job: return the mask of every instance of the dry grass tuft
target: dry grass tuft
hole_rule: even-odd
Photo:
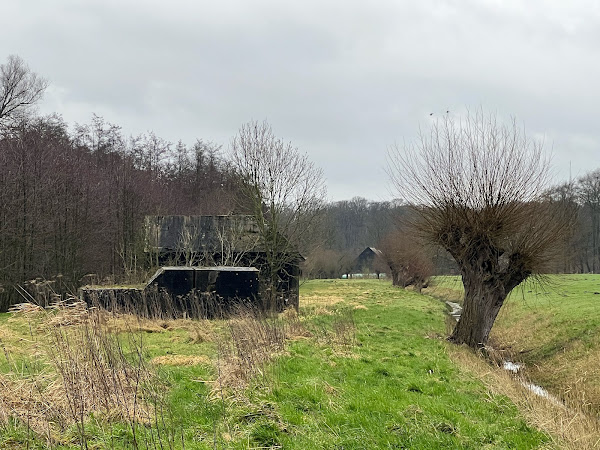
[[[251,379],[258,382],[262,379],[263,385],[268,385],[271,368],[267,369],[267,365],[275,358],[285,353],[286,344],[287,340],[308,339],[314,334],[306,328],[298,314],[294,309],[285,310],[276,317],[267,317],[252,309],[238,310],[238,315],[226,321],[227,332],[226,336],[218,341],[219,353],[217,364],[218,376],[213,385],[213,395],[222,394],[222,389],[230,389],[238,393],[246,387]]]
[[[323,388],[325,392],[326,393],[331,396],[335,396],[339,395],[339,388],[337,388],[331,385],[325,381],[323,381]]]
[[[143,318],[132,314],[117,314],[104,312],[112,318],[106,323],[112,333],[131,332],[162,333],[167,331],[180,330],[186,330],[189,334],[189,339],[187,342],[195,344],[214,341],[214,330],[215,326],[214,322],[207,320],[175,319],[166,320],[162,319]]]
[[[214,325],[210,321],[206,320],[198,321],[191,321],[177,321],[177,327],[187,329],[189,334],[189,339],[190,343],[198,344],[206,342],[214,342],[215,338],[214,330],[212,329]]]
[[[74,301],[72,299],[64,301],[60,301],[53,303],[50,307],[50,311],[55,313],[46,316],[45,324],[49,327],[63,327],[77,325],[85,323],[91,318],[86,303],[79,301]]]
[[[265,365],[276,356],[283,353],[285,346],[285,323],[280,320],[268,318],[255,311],[249,309],[244,311],[240,311],[238,317],[227,320],[230,341],[219,343],[218,379],[215,384],[215,388],[227,387],[236,390],[245,388],[251,378],[257,375],[265,376]]]
[[[531,314],[512,321],[510,328],[500,327],[494,327],[490,337],[496,342],[502,343],[503,347],[509,348],[515,353],[526,351],[539,346],[544,336],[551,336],[555,331],[552,325],[552,321],[550,317],[546,317],[533,311],[532,310]],[[510,316],[510,310],[513,304],[509,301],[500,312],[499,316],[499,320],[506,320],[505,318]]]
[[[320,295],[316,296],[302,296],[302,306],[306,308],[307,307],[327,307],[335,305],[341,303],[345,301],[343,297],[337,296],[327,296]]]
[[[573,406],[567,401],[565,406],[553,400],[536,395],[508,372],[498,367],[493,367],[483,358],[473,354],[469,349],[453,346],[449,346],[450,357],[457,365],[478,378],[484,383],[491,393],[507,396],[514,402],[530,424],[543,431],[553,438],[555,444],[562,449],[572,450],[595,449],[600,448],[600,423],[596,417],[588,413],[584,408]]]
[[[162,355],[164,356],[155,357],[149,362],[154,365],[173,366],[187,366],[204,365],[208,365],[212,363],[209,358],[205,356],[172,355]]]
[[[33,314],[37,314],[42,312],[45,310],[41,306],[28,302],[24,303],[21,303],[13,305],[9,308],[8,312],[15,314],[16,313],[26,315]]]
[[[297,311],[293,308],[288,308],[279,314],[279,319],[289,321],[294,321],[298,320],[299,316]]]
[[[61,392],[59,381],[46,375],[40,375],[36,377],[24,378],[13,373],[0,376],[0,424],[6,425],[11,418],[19,420],[40,436],[44,437],[49,443],[59,442],[59,430],[50,424],[61,423],[65,405],[64,396]]]
[[[37,333],[32,333],[31,338],[36,340],[31,346],[39,348],[39,354],[31,364],[15,363],[12,372],[0,377],[0,423],[6,424],[10,417],[18,420],[38,435],[45,437],[50,444],[60,443],[65,429],[75,425],[80,446],[87,449],[87,436],[86,429],[92,415],[99,421],[119,421],[128,424],[135,438],[139,424],[146,430],[160,425],[155,414],[158,405],[163,405],[163,387],[157,376],[142,360],[143,342],[139,336],[131,332],[119,336],[112,331],[121,325],[112,323],[110,315],[100,310],[88,309],[80,302],[57,302],[46,312],[27,306],[16,309],[14,316],[36,317],[29,329],[37,329]],[[11,363],[10,354],[6,360]]]
[[[598,362],[600,358],[600,347],[589,348],[581,342],[571,342],[563,351],[557,353],[540,364],[530,368],[531,376],[537,380],[541,380],[552,385],[554,389],[560,391],[566,402],[579,405],[586,410],[592,411],[596,416],[600,411],[600,374],[598,370]]]
[[[147,333],[164,333],[169,327],[165,328],[163,321],[154,319],[143,318],[130,314],[120,314],[110,313],[100,309],[99,313],[106,326],[107,331],[114,334],[142,332]]]
[[[306,328],[296,310],[291,308],[289,308],[279,315],[280,320],[284,321],[284,326],[285,338],[291,340],[307,339],[314,335]]]
[[[315,308],[315,309],[311,311],[311,315],[318,316],[330,316],[334,315],[334,311],[331,309],[319,306]]]

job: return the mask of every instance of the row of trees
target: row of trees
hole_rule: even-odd
[[[550,199],[572,203],[577,209],[577,215],[572,237],[562,252],[562,257],[558,259],[556,270],[568,273],[600,273],[600,168],[584,175],[576,180],[551,188],[546,194]]]
[[[53,277],[59,274],[74,284],[86,273],[125,278],[135,277],[143,266],[143,220],[145,215],[191,214],[227,214],[235,211],[236,185],[232,170],[219,153],[219,147],[199,140],[191,148],[183,144],[171,144],[151,133],[133,138],[125,138],[118,127],[94,115],[90,124],[78,125],[71,129],[57,116],[28,118],[3,128],[0,139],[0,284],[7,286],[37,277]]]
[[[410,246],[414,248],[410,253],[421,252],[424,259],[419,265],[432,265],[431,272],[440,274],[457,273],[457,267],[450,255],[438,248],[423,248],[408,229],[401,229],[402,218],[410,214],[410,206],[404,202],[378,202],[356,197],[350,200],[326,204],[323,211],[323,245],[310,254],[310,258],[306,265],[305,274],[315,278],[325,278],[338,277],[352,270],[352,265],[357,255],[367,247],[376,247],[388,255],[396,255],[397,265]],[[553,259],[548,270],[553,272],[576,273],[600,273],[600,169],[596,169],[570,182],[544,190],[543,196],[558,201],[569,201],[577,211],[572,235],[567,242],[555,243],[560,257]],[[392,275],[390,264],[384,263],[384,270],[377,270]],[[404,248],[401,252],[393,248]]]

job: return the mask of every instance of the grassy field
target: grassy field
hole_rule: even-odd
[[[229,321],[139,320],[64,308],[50,312],[32,311],[0,315],[0,339],[4,351],[0,359],[0,448],[135,448],[241,448],[336,449],[413,448],[417,449],[562,448],[560,440],[531,426],[510,399],[479,379],[495,370],[465,350],[446,343],[447,328],[444,305],[433,298],[391,287],[387,282],[375,280],[323,280],[302,285],[300,314],[287,313],[265,321],[248,313]]]

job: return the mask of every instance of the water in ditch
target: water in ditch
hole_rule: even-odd
[[[539,396],[547,399],[560,406],[564,406],[560,400],[550,394],[542,387],[526,380],[519,374],[524,370],[524,365],[520,363],[516,363],[509,360],[504,360],[503,363],[502,368],[514,374],[518,377],[518,379],[522,386]],[[445,301],[446,305],[450,308],[449,315],[454,318],[458,322],[462,312],[462,307],[457,302]]]

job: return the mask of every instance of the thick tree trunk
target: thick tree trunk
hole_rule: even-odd
[[[465,294],[462,314],[452,334],[449,339],[458,344],[465,344],[473,348],[480,348],[486,345],[492,327],[500,309],[508,293],[505,290],[503,286],[496,283],[491,283],[480,280],[465,280],[463,276],[463,280],[465,287]]]
[[[392,285],[394,286],[398,286],[399,284],[399,274],[397,270],[393,269],[391,269],[392,281]]]

